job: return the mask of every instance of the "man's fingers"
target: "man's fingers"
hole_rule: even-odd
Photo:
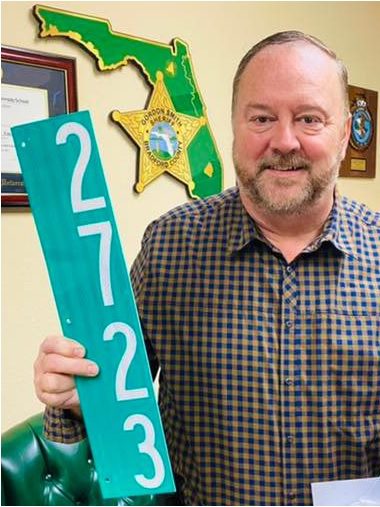
[[[62,408],[77,408],[79,405],[79,400],[78,395],[76,390],[72,390],[65,393],[57,394],[53,393],[42,393],[40,399],[45,404],[53,407]]]
[[[77,341],[59,336],[48,336],[42,343],[40,347],[40,353],[47,354],[51,353],[60,355],[68,357],[84,357],[85,353],[85,348]]]
[[[74,378],[71,376],[53,373],[45,373],[41,378],[39,385],[39,389],[43,392],[54,394],[64,393],[75,389],[75,385]]]
[[[84,358],[85,354],[85,349],[79,342],[60,336],[49,336],[42,342],[38,356],[34,364],[34,377],[35,391],[40,401],[45,404],[54,407],[72,409],[77,415],[81,415],[79,404],[78,394],[75,385],[73,375],[77,376],[92,377],[97,375],[99,371],[98,366],[93,362]]]
[[[41,365],[43,373],[59,373],[69,375],[90,376],[94,376],[98,374],[99,369],[95,362],[85,359],[77,359],[56,354],[57,353],[50,353],[41,358]]]

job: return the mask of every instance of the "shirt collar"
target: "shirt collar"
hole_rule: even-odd
[[[346,254],[353,257],[358,258],[359,255],[355,246],[354,238],[348,217],[343,205],[343,200],[337,189],[335,189],[334,200],[334,204],[329,216],[325,224],[324,229],[319,239],[319,245],[323,242],[330,241],[337,249]]]
[[[254,222],[243,205],[241,200],[239,191],[236,187],[236,192],[231,215],[231,221],[227,245],[227,250],[230,255],[241,250],[252,241],[259,238],[260,234],[256,227]]]
[[[340,251],[346,254],[357,258],[358,254],[355,247],[353,236],[350,225],[343,206],[342,198],[336,189],[334,197],[334,204],[332,209],[321,234],[305,251],[317,250],[323,242],[330,242]],[[233,209],[231,215],[231,225],[228,238],[227,249],[228,253],[232,254],[241,250],[255,239],[266,242],[242,203],[238,188],[233,202]]]

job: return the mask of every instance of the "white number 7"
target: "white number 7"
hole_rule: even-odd
[[[100,235],[99,256],[99,271],[100,281],[103,303],[106,306],[112,306],[114,302],[111,283],[110,264],[110,257],[112,234],[112,227],[110,221],[102,222],[78,226],[78,234],[82,237],[98,234]]]

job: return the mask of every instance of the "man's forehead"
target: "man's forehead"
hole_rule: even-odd
[[[341,79],[337,61],[324,51],[318,47],[311,43],[300,41],[293,41],[281,44],[275,44],[265,47],[256,54],[248,64],[241,77],[241,81],[251,83],[253,79],[259,87],[265,86],[264,81],[268,84],[276,85],[277,81],[281,81],[287,88],[299,83],[313,85],[333,86],[342,87]],[[287,89],[282,91],[292,91]],[[260,77],[259,81],[256,76]]]
[[[307,41],[300,40],[298,41],[291,41],[278,44],[271,44],[261,49],[257,54],[253,56],[249,64],[262,63],[279,58],[280,63],[282,58],[288,62],[292,60],[309,62],[313,59],[317,58],[320,62],[329,62],[334,65],[336,63],[332,57],[325,51],[323,49],[312,43]]]
[[[267,46],[258,52],[247,65],[241,76],[241,82],[236,97],[239,103],[246,110],[254,103],[256,109],[262,107],[272,108],[283,107],[285,103],[295,111],[313,110],[319,108],[325,115],[330,110],[334,110],[344,104],[344,98],[342,92],[342,83],[336,60],[323,50],[311,43],[300,41],[291,41],[286,43]]]

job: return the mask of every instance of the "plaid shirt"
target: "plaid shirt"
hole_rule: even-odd
[[[160,408],[174,471],[179,478],[179,491],[185,505],[307,505],[312,503],[310,483],[314,482],[375,476],[380,474],[380,214],[371,212],[363,205],[338,197],[321,236],[289,265],[280,253],[264,239],[243,207],[237,189],[230,189],[217,196],[178,207],[151,224],[144,235],[141,251],[134,264],[131,273],[140,315],[148,345],[151,364],[160,364]],[[83,430],[78,422],[63,416],[62,411],[47,409],[46,428],[49,438],[71,441],[81,437]]]

